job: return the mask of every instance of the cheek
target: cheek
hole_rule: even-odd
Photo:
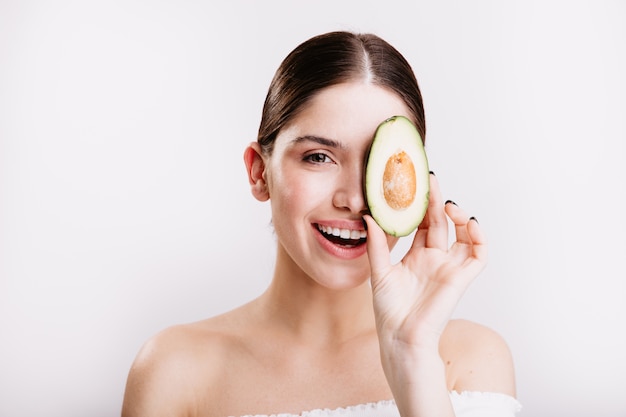
[[[270,185],[270,201],[272,201],[275,208],[284,213],[286,211],[292,212],[316,205],[323,198],[324,190],[320,187],[320,183],[315,181],[307,175],[293,173],[291,174],[286,170],[272,177],[272,181]]]

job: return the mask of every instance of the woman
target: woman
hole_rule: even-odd
[[[426,132],[421,94],[410,66],[392,46],[374,35],[334,32],[312,38],[296,48],[281,64],[270,86],[263,111],[258,140],[245,149],[244,160],[253,196],[260,201],[270,200],[277,245],[276,267],[268,290],[250,303],[212,319],[166,329],[144,345],[130,371],[122,413],[124,417],[147,416],[341,415],[462,416],[512,416],[517,410],[513,365],[507,345],[496,333],[475,323],[449,319],[465,289],[484,267],[486,259],[485,238],[477,222],[451,201],[444,203],[434,174],[430,175],[431,189],[427,213],[414,238],[413,245],[400,264],[391,266],[389,252],[398,239],[385,234],[368,214],[362,186],[364,161],[377,125],[391,116],[402,115],[412,120],[423,138]],[[448,217],[454,224],[456,242],[448,248]]]

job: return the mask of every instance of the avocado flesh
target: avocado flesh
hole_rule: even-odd
[[[416,128],[410,120],[403,116],[394,116],[381,123],[377,129],[366,161],[365,174],[365,195],[370,213],[379,226],[389,235],[400,237],[408,235],[414,231],[423,219],[429,202],[429,167],[422,139]]]

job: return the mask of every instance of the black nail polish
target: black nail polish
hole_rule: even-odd
[[[472,220],[476,222],[477,223],[479,223],[477,219],[475,219],[477,218],[473,216],[469,218],[470,222]]]
[[[430,174],[434,176],[435,176],[435,173],[433,171],[429,171]]]
[[[457,206],[457,205],[454,201],[450,200],[447,200],[445,203],[446,206],[449,202],[450,203],[454,205]]]

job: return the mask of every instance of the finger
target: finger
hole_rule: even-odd
[[[487,245],[485,237],[477,221],[473,217],[467,224],[468,234],[473,239],[469,254],[463,263],[463,269],[465,272],[462,276],[466,286],[468,286],[481,272],[485,267],[487,263]]]
[[[452,248],[452,252],[459,262],[463,263],[465,268],[469,271],[468,277],[472,279],[479,274],[481,270],[485,267],[487,260],[487,244],[486,237],[477,220],[473,217],[469,217],[466,212],[452,201],[448,201],[445,205],[446,213],[454,224],[456,237],[456,243]],[[461,243],[461,246],[456,245]]]
[[[483,265],[486,264],[488,255],[488,248],[486,236],[479,224],[477,220],[472,216],[466,226],[467,232],[472,244],[472,257],[480,261]]]
[[[452,252],[457,261],[463,265],[463,269],[467,272],[467,276],[470,280],[476,277],[487,264],[488,248],[486,237],[480,226],[475,218],[471,217],[465,226],[466,233],[470,240],[470,244],[453,245]]]
[[[373,285],[375,285],[378,279],[384,276],[391,267],[391,260],[389,247],[387,241],[387,236],[385,233],[369,214],[363,216],[367,226],[367,241],[366,241]]]
[[[450,200],[445,203],[445,211],[448,216],[453,223],[455,228],[456,240],[457,242],[465,244],[470,244],[472,243],[467,226],[470,219],[469,215],[453,201]]]
[[[424,219],[420,225],[416,234],[413,247],[420,246],[424,246],[446,250],[448,242],[448,223],[438,182],[434,174],[430,174],[430,193],[428,207]]]

